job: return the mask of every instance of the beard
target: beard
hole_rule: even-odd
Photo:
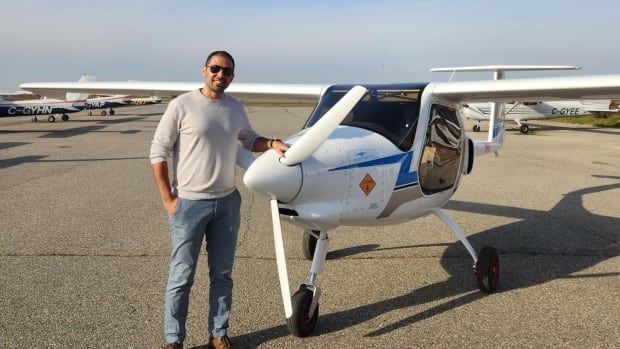
[[[225,89],[229,86],[230,83],[218,84],[216,81],[212,80],[207,85],[208,88],[213,92],[219,93],[223,93]]]

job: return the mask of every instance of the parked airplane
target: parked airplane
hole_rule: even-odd
[[[116,95],[112,96],[100,96],[96,97],[88,98],[85,105],[87,110],[89,110],[88,115],[92,115],[92,109],[102,109],[100,113],[103,116],[108,115],[106,114],[114,115],[116,111],[112,108],[124,107],[132,105],[132,97],[127,95]],[[104,109],[108,109],[107,111]]]
[[[86,100],[88,95],[87,93],[72,93],[70,92],[65,95],[66,99],[53,99],[47,98],[26,100],[10,101],[0,100],[0,117],[26,116],[30,116],[33,123],[38,121],[37,115],[48,115],[47,122],[54,122],[56,118],[55,115],[61,114],[63,122],[69,120],[69,116],[67,114],[81,111],[85,109]],[[82,83],[91,81],[95,78],[84,74],[77,83]]]
[[[503,144],[505,133],[502,102],[516,100],[551,100],[592,98],[603,99],[620,97],[620,75],[455,82],[345,85],[324,86],[320,85],[234,84],[226,92],[247,102],[262,100],[305,103],[318,99],[318,103],[303,129],[285,140],[291,146],[282,158],[271,149],[255,159],[249,152],[240,149],[237,162],[246,169],[243,182],[252,190],[267,197],[270,201],[277,268],[288,328],[293,335],[304,337],[312,334],[318,321],[320,289],[316,281],[325,264],[329,231],[341,225],[366,226],[393,224],[433,214],[443,221],[459,239],[472,258],[478,286],[484,292],[495,292],[499,278],[499,256],[494,248],[486,246],[477,253],[457,224],[442,208],[461,184],[461,176],[471,173],[477,156],[492,152],[496,154]],[[201,83],[98,82],[84,85],[72,83],[29,83],[21,85],[23,89],[42,94],[64,91],[114,94],[118,93],[172,96],[201,87]],[[291,298],[280,219],[284,219],[304,230],[304,254],[312,260],[308,279],[301,284]],[[487,141],[469,140],[464,131],[460,106],[464,102],[493,102]],[[504,71],[502,65],[487,68],[501,78]],[[489,180],[499,180],[491,175]]]
[[[162,99],[156,96],[151,96],[149,97],[137,97],[131,98],[130,103],[133,105],[143,105],[154,104],[158,104],[162,102]]]
[[[576,116],[593,114],[602,117],[606,117],[610,113],[618,112],[618,101],[607,100],[562,101],[513,101],[505,104],[504,114],[506,120],[514,121],[519,127],[521,133],[525,134],[529,132],[530,128],[526,121],[540,119],[556,118],[566,116]],[[468,119],[476,120],[477,122],[473,127],[473,132],[480,132],[480,121],[489,121],[491,113],[491,104],[487,103],[466,103],[461,106],[461,113]],[[481,66],[479,67],[465,67],[437,68],[431,69],[431,72],[453,72],[450,81],[456,72],[467,72],[488,71],[493,66]],[[503,66],[501,77],[495,76],[495,79],[503,78],[503,72],[510,71],[539,70],[529,66]],[[573,66],[545,66],[543,70],[577,70],[581,68]]]
[[[519,126],[520,132],[525,134],[529,132],[530,128],[526,121],[532,120],[556,118],[566,116],[570,116],[593,115],[605,118],[611,113],[619,112],[617,101],[608,99],[600,101],[591,100],[577,101],[552,101],[544,102],[540,101],[530,102],[518,102],[506,103],[504,112],[506,120],[514,121]],[[480,132],[480,121],[489,121],[490,115],[490,105],[487,103],[469,103],[461,105],[461,113],[468,119],[476,120],[477,122],[473,127],[474,132]]]
[[[26,91],[0,91],[0,100],[7,101],[11,101],[28,100],[37,98],[41,98],[38,96],[30,92]]]

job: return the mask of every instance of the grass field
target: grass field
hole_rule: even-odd
[[[606,118],[602,118],[596,117],[589,115],[580,116],[564,117],[559,118],[549,119],[549,121],[565,123],[593,125],[601,127],[609,127],[620,128],[620,113],[613,113]]]

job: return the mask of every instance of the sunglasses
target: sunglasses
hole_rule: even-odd
[[[216,74],[220,72],[220,70],[222,70],[224,75],[228,77],[232,76],[233,74],[233,69],[229,67],[224,67],[217,65],[210,65],[208,67],[211,73]]]

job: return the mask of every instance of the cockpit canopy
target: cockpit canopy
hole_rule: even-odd
[[[346,116],[341,125],[357,127],[370,130],[382,135],[403,151],[407,151],[411,148],[415,135],[415,131],[419,115],[421,94],[426,84],[370,84],[364,85],[369,91],[357,104],[350,113]],[[355,85],[334,85],[326,90],[306,123],[305,127],[311,127],[347,92]]]

